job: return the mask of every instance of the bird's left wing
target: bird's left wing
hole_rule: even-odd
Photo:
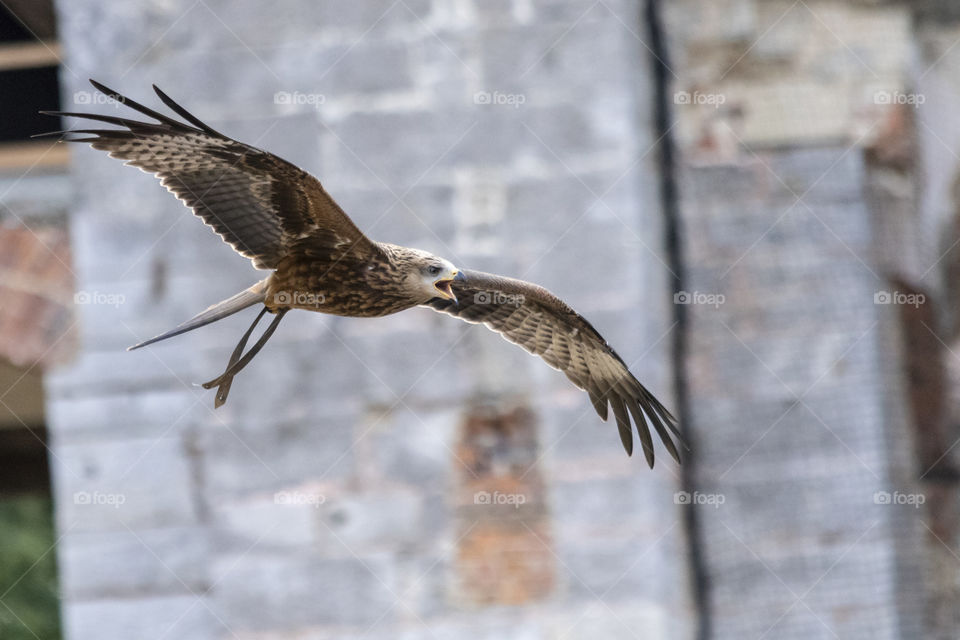
[[[435,298],[425,305],[472,323],[482,323],[564,373],[575,385],[588,393],[597,412],[603,420],[607,419],[608,407],[613,410],[622,442],[628,454],[632,454],[633,442],[630,420],[632,415],[648,465],[653,467],[655,455],[648,423],[653,425],[668,452],[680,463],[680,459],[673,437],[682,443],[674,417],[630,372],[627,366],[589,322],[544,288],[524,281],[473,271],[461,271],[461,275],[451,284],[458,301]]]
[[[313,176],[292,164],[272,154],[229,138],[206,125],[154,86],[160,99],[187,122],[182,122],[149,108],[91,80],[94,87],[118,102],[156,121],[147,122],[110,115],[69,112],[41,112],[51,115],[85,118],[122,127],[118,129],[79,129],[40,135],[82,134],[86,137],[63,139],[88,144],[158,177],[164,185],[240,254],[249,258],[258,269],[273,269],[297,240],[309,237],[313,242],[366,258],[378,253],[380,249],[362,233]]]

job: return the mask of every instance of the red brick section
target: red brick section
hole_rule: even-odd
[[[459,537],[455,564],[456,586],[455,592],[466,605],[519,604],[543,598],[551,594],[555,581],[555,558],[552,548],[544,485],[537,467],[538,446],[533,415],[523,407],[503,412],[487,407],[471,410],[462,428],[455,465],[459,471],[458,504]]]
[[[915,168],[917,152],[915,123],[914,119],[915,109],[907,105],[897,105],[884,110],[884,118],[879,123],[878,129],[871,143],[865,150],[867,163],[872,166],[895,170],[905,174],[912,172]]]
[[[65,229],[53,227],[27,229],[21,226],[0,227],[0,356],[17,366],[26,367],[36,365],[42,368],[68,360],[75,352],[77,345],[77,334],[74,327],[73,290],[74,284],[68,235]]]
[[[954,444],[959,434],[955,411],[951,410],[952,358],[958,341],[956,319],[960,317],[960,310],[944,308],[959,299],[960,260],[955,250],[948,250],[937,267],[944,275],[946,294],[923,288],[923,277],[912,283],[897,277],[890,277],[890,289],[915,296],[923,295],[924,303],[917,305],[904,304],[898,305],[903,344],[901,365],[908,385],[911,426],[914,432],[915,466],[921,490],[926,499],[923,523],[926,542],[923,551],[926,570],[924,582],[927,632],[924,637],[952,637],[960,619],[957,608],[959,572],[954,558],[960,523],[960,511],[957,507],[960,494],[960,476]],[[866,156],[869,169],[879,175],[893,174],[918,182],[915,109],[905,105],[890,110]],[[960,234],[960,214],[941,245],[945,251]],[[885,239],[893,252],[900,249],[899,238],[894,235]],[[960,203],[960,177],[954,183],[954,201]]]

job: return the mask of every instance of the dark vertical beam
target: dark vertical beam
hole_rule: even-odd
[[[0,499],[20,494],[48,495],[50,491],[50,476],[47,453],[47,430],[42,426],[0,427]]]
[[[669,267],[673,273],[672,291],[685,290],[686,276],[683,249],[683,226],[680,214],[675,142],[671,132],[673,127],[668,45],[662,18],[660,0],[647,0],[644,19],[649,40],[650,56],[654,80],[655,120],[656,134],[659,139],[660,187],[661,206],[664,216],[665,245]],[[675,327],[672,337],[672,357],[677,410],[684,436],[690,446],[681,469],[681,482],[685,491],[694,492],[697,443],[696,435],[690,428],[689,420],[691,415],[686,370],[689,322],[687,305],[672,304]],[[709,580],[700,532],[701,523],[696,508],[682,508],[690,561],[692,595],[697,616],[697,639],[708,640],[712,635],[712,620],[709,599]]]

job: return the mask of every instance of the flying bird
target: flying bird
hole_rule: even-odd
[[[84,118],[120,127],[58,131],[40,135],[59,135],[63,141],[84,142],[153,175],[238,253],[251,260],[255,268],[271,272],[265,279],[202,312],[169,331],[129,348],[136,349],[201,327],[252,306],[262,305],[259,314],[240,340],[221,375],[203,385],[207,390],[216,386],[215,408],[225,403],[234,378],[263,347],[287,312],[300,309],[350,317],[380,317],[423,305],[468,322],[483,324],[567,375],[574,385],[587,392],[596,412],[606,421],[611,408],[627,455],[633,454],[631,416],[648,464],[653,467],[655,457],[650,426],[657,432],[665,448],[679,464],[680,458],[674,439],[683,444],[673,416],[630,372],[625,362],[586,319],[544,288],[525,281],[460,268],[445,259],[421,250],[369,240],[312,175],[275,155],[232,139],[210,128],[154,86],[158,98],[186,122],[155,111],[91,80],[94,88],[156,122],[147,122],[110,115],[52,111],[40,112],[49,115]],[[255,328],[267,312],[274,318],[253,347],[243,353]]]

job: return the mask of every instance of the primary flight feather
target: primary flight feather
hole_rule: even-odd
[[[234,350],[222,375],[203,386],[217,389],[215,407],[225,402],[234,378],[262,348],[288,310],[297,308],[350,317],[377,317],[424,305],[468,322],[482,323],[564,373],[576,386],[586,391],[603,421],[612,410],[624,448],[633,454],[632,419],[648,464],[652,467],[655,459],[650,425],[674,460],[681,461],[674,440],[682,443],[674,417],[630,372],[626,364],[586,320],[545,288],[520,280],[456,268],[451,262],[421,250],[368,240],[313,176],[277,156],[229,138],[210,128],[154,86],[161,101],[187,122],[182,122],[146,107],[92,80],[93,87],[157,122],[146,122],[107,115],[64,112],[43,112],[52,115],[85,118],[121,127],[114,129],[80,129],[53,133],[80,135],[63,139],[87,143],[154,175],[237,252],[251,260],[256,268],[272,272],[257,284],[215,305],[168,332],[131,347],[135,349],[200,327],[259,303],[263,308]],[[246,354],[244,348],[259,320],[268,312],[275,315],[270,326]]]

